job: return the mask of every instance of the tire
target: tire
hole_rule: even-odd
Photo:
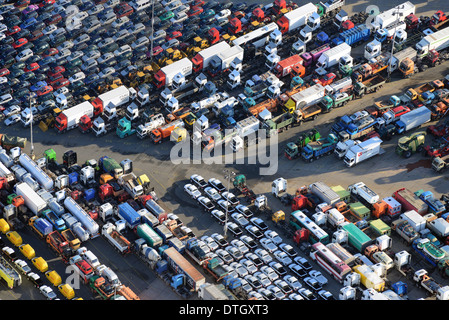
[[[410,158],[412,154],[412,152],[410,151],[405,151],[403,155],[405,158]]]

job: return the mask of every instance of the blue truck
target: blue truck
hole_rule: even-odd
[[[302,149],[301,153],[301,157],[306,161],[311,162],[325,155],[332,154],[335,147],[338,142],[338,138],[335,134],[331,133],[328,137],[319,139],[320,140],[310,142]]]
[[[29,219],[28,223],[38,235],[42,238],[44,238],[53,231],[53,226],[48,220],[44,218],[40,218],[36,216],[34,216]]]
[[[345,42],[350,46],[359,44],[362,42],[366,41],[370,38],[371,34],[371,29],[364,24],[359,24],[361,25],[356,26],[353,28],[346,30],[342,32],[336,37],[332,39],[332,43],[337,46],[338,45],[344,42]]]
[[[361,139],[362,138],[375,129],[374,124],[375,126],[376,121],[373,117],[369,116],[362,119],[349,123],[346,128],[338,132],[337,137],[342,141]]]
[[[118,206],[118,214],[120,218],[124,220],[127,226],[131,229],[132,229],[138,226],[141,222],[141,217],[134,208],[132,208],[130,204],[125,202],[119,205]]]
[[[56,215],[57,214],[52,211],[53,210],[47,209],[42,212],[42,216],[46,218],[53,226],[57,231],[62,231],[66,229],[65,221],[61,218]]]

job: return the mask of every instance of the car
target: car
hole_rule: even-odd
[[[227,19],[231,14],[231,10],[227,9],[223,9],[214,16],[214,19],[217,21],[227,20]]]
[[[279,243],[279,248],[284,252],[291,258],[293,258],[297,256],[297,252],[295,250],[290,244],[282,243],[280,245]]]
[[[314,279],[317,280],[321,287],[327,284],[328,282],[328,280],[320,271],[316,270],[312,270],[310,271],[309,272],[309,276]]]
[[[45,86],[45,87],[37,91],[36,90],[36,94],[39,96],[41,96],[51,93],[53,91],[53,87],[51,86]]]
[[[262,284],[260,280],[258,278],[251,274],[249,274],[244,277],[244,278],[253,289],[257,290],[261,288],[262,288]]]
[[[102,69],[100,73],[98,74],[100,78],[106,78],[112,75],[116,70],[112,67],[108,67],[103,69]]]
[[[222,224],[226,223],[226,217],[225,212],[224,214],[221,210],[215,209],[211,211],[211,215],[221,224]]]
[[[237,237],[241,235],[242,235],[243,231],[242,230],[236,223],[232,222],[228,222],[227,224],[227,228],[233,235]]]
[[[261,240],[259,239],[263,238],[263,233],[255,226],[251,224],[248,224],[245,228],[248,233],[252,236],[258,240]]]
[[[251,250],[257,248],[257,244],[253,238],[249,236],[245,235],[242,235],[240,238],[241,241]]]
[[[163,50],[167,50],[168,48],[172,48],[179,47],[180,43],[178,39],[172,39],[168,41],[164,41],[162,45],[161,46]]]
[[[279,250],[276,250],[273,254],[276,260],[278,260],[282,265],[287,266],[292,263],[292,259],[283,251]]]
[[[271,239],[264,237],[259,240],[259,241],[262,247],[269,252],[272,253],[278,249],[278,248]]]
[[[230,264],[231,269],[232,267],[238,275],[238,276],[243,278],[249,274],[248,271],[243,265],[236,261],[235,261]]]
[[[234,212],[234,208],[230,203],[223,199],[219,200],[218,200],[217,204],[226,212],[227,211],[228,213],[232,213]]]
[[[204,191],[209,198],[216,203],[220,200],[222,199],[222,197],[218,191],[215,188],[211,187],[207,187],[203,189],[205,190]]]
[[[258,269],[255,265],[253,261],[246,258],[244,258],[240,260],[240,262],[247,270],[249,274],[253,274],[258,271]]]
[[[247,206],[240,204],[235,207],[235,209],[236,211],[242,214],[248,219],[252,217],[253,215],[253,213]]]
[[[209,248],[212,252],[219,248],[219,246],[215,240],[211,237],[206,235],[200,238]]]
[[[324,300],[336,300],[334,296],[328,291],[323,289],[323,290],[318,291],[318,293],[317,293],[319,297],[320,297]]]
[[[18,114],[21,112],[21,109],[19,105],[13,105],[7,108],[3,111],[3,115],[6,117],[9,117],[13,115]]]
[[[316,292],[322,289],[322,287],[318,280],[309,276],[307,278],[306,276],[303,280],[312,290]]]
[[[239,249],[240,252],[242,252],[242,254],[245,254],[250,251],[249,250],[248,248],[241,240],[237,239],[234,239],[230,242],[232,246],[234,246]]]
[[[82,61],[85,62],[86,62],[91,59],[97,59],[101,56],[101,52],[97,50],[92,50],[90,51],[82,57]]]
[[[211,236],[218,244],[221,248],[223,248],[229,245],[228,241],[225,239],[223,235],[217,233],[213,233]]]
[[[226,191],[222,193],[222,195],[223,199],[227,200],[233,207],[237,206],[240,202],[234,194],[228,191]]]
[[[304,270],[309,271],[312,269],[312,266],[308,260],[302,257],[297,257],[293,259],[295,263],[301,266]]]
[[[199,196],[197,199],[198,203],[202,206],[203,210],[207,212],[211,212],[215,207],[213,203],[212,203],[210,199],[204,196]]]
[[[206,255],[210,253],[211,252],[210,249],[205,242],[201,240],[197,240],[197,245],[203,250]]]
[[[129,21],[129,18],[125,16],[117,18],[113,21],[111,27],[114,28],[119,28],[123,25]]]
[[[57,297],[55,293],[50,287],[46,285],[43,285],[39,287],[39,292],[48,300],[53,300],[57,298]]]
[[[49,25],[43,29],[42,32],[45,35],[49,35],[55,32],[58,28],[56,25]]]
[[[47,86],[48,86],[48,83],[45,81],[39,81],[35,83],[28,88],[33,92],[35,92],[42,89]]]
[[[32,270],[25,261],[21,259],[18,259],[14,261],[14,264],[18,270],[19,269],[24,275],[26,275],[31,272],[32,272]]]
[[[264,233],[264,237],[272,241],[273,244],[278,245],[282,243],[282,239],[278,234],[276,231],[270,230],[266,230]]]
[[[250,219],[251,223],[252,223],[256,226],[262,231],[266,231],[268,228],[268,227],[264,221],[260,218],[256,217],[254,217]]]
[[[365,118],[369,116],[369,113],[365,110],[361,110],[363,111],[358,111],[351,115],[350,118],[352,122],[358,121]]]
[[[267,276],[271,282],[275,281],[275,280],[279,279],[279,275],[271,266],[267,265],[260,267],[261,272],[262,272],[267,275]]]
[[[224,264],[223,266],[222,264],[222,268],[227,272],[227,276],[230,278],[238,278],[238,275],[236,271],[229,265]]]
[[[197,187],[192,184],[186,184],[184,187],[184,191],[191,197],[194,199],[196,199],[201,196],[201,192],[199,191]]]
[[[306,288],[302,288],[298,290],[298,294],[300,294],[304,299],[305,300],[317,300],[317,298],[313,293],[313,292]]]
[[[237,224],[243,227],[247,226],[249,223],[249,221],[240,213],[232,213],[231,216]]]
[[[198,175],[199,174],[194,174],[190,177],[190,181],[200,189],[205,189],[203,188],[207,187],[207,183],[202,176]]]
[[[251,260],[257,268],[258,268],[264,264],[264,262],[259,256],[252,252],[249,252],[245,254],[245,258]]]
[[[277,300],[281,300],[285,299],[286,295],[285,294],[277,285],[273,284],[267,287],[267,289],[271,291]]]
[[[296,277],[292,275],[285,275],[283,278],[283,279],[289,286],[292,290],[296,292],[297,291],[301,288],[302,288],[302,285]]]
[[[132,49],[135,50],[140,47],[145,46],[147,46],[150,42],[150,41],[147,37],[143,36],[141,37],[140,37],[135,41],[131,44]]]
[[[305,300],[300,294],[296,293],[290,293],[292,294],[288,295],[288,299],[291,300]]]
[[[273,259],[270,255],[265,249],[259,248],[254,251],[254,252],[263,262],[263,263],[267,264],[273,261]]]
[[[17,49],[28,43],[28,40],[25,38],[20,38],[16,40],[12,45],[13,48],[16,49]]]
[[[262,288],[257,290],[257,292],[258,292],[262,295],[265,300],[276,300],[276,298],[271,290],[269,290],[266,288]]]
[[[282,277],[286,275],[288,270],[281,264],[280,263],[276,261],[273,261],[269,263],[269,266],[274,269],[277,274]]]
[[[0,68],[0,77],[4,77],[10,74],[10,70],[6,68],[2,68],[1,70]]]
[[[293,263],[288,266],[288,267],[292,272],[300,278],[302,279],[308,275],[304,268],[299,265],[295,263]]]
[[[189,18],[194,16],[201,15],[199,14],[203,13],[204,9],[202,7],[198,6],[192,6],[188,12],[187,13],[187,14]]]
[[[266,288],[267,287],[272,284],[272,283],[266,274],[260,271],[259,271],[254,274],[254,275],[257,279],[262,285],[262,287]]]
[[[222,259],[224,263],[229,264],[233,262],[234,260],[234,259],[226,250],[219,248],[221,249],[217,249],[215,252],[220,259]]]
[[[86,75],[84,72],[78,72],[74,74],[68,79],[71,82],[69,83],[73,83],[81,81],[85,79]]]

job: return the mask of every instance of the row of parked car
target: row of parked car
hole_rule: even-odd
[[[185,192],[201,206],[204,211],[208,212],[232,233],[233,239],[228,242],[223,236],[217,233],[201,237],[198,244],[211,258],[217,258],[230,274],[242,280],[242,288],[247,292],[248,296],[266,299],[274,299],[315,300],[319,297],[326,300],[333,299],[332,294],[323,288],[328,282],[327,278],[319,271],[314,269],[307,259],[298,255],[294,247],[287,243],[259,217],[255,217],[248,207],[240,204],[239,199],[228,190],[218,178],[212,178],[207,181],[200,175],[195,174],[190,177],[190,181],[184,187]],[[229,199],[229,211],[233,212],[229,221],[222,209],[227,210],[218,204]],[[221,207],[215,210],[215,206]]]

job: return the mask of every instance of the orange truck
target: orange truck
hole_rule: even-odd
[[[158,128],[151,131],[151,138],[154,144],[155,143],[162,143],[162,141],[170,137],[171,134],[173,130],[177,127],[184,127],[184,122],[180,119],[178,119],[164,126]]]
[[[262,112],[265,108],[266,109],[271,112],[275,112],[277,111],[278,101],[275,99],[267,99],[249,108],[248,111],[250,113],[254,116],[257,117],[261,111]]]
[[[303,60],[298,54],[291,56],[278,62],[274,68],[274,73],[278,79],[279,78],[284,77],[290,74],[295,66],[299,65],[302,66],[303,64]],[[299,68],[301,67],[296,67]]]

